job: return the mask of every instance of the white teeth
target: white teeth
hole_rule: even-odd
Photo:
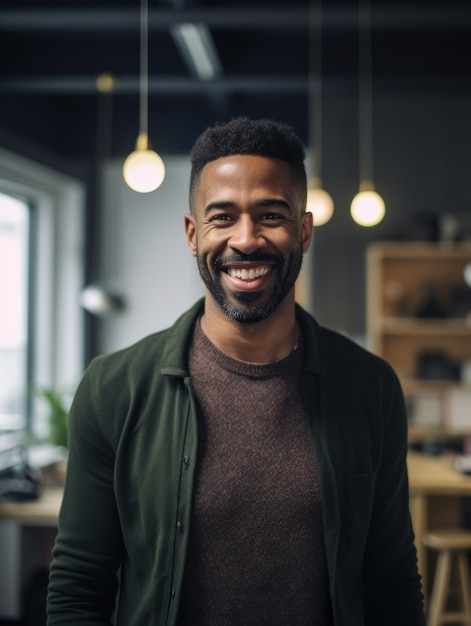
[[[230,276],[244,280],[254,280],[254,279],[267,274],[269,270],[266,266],[261,268],[252,269],[252,268],[248,270],[244,268],[229,268],[228,272]]]

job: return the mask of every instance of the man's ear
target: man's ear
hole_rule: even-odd
[[[304,254],[308,251],[312,239],[313,229],[313,215],[310,211],[306,211],[302,217],[302,248]]]
[[[185,222],[185,231],[187,244],[193,256],[196,256],[197,252],[196,231],[196,221],[194,217],[190,214],[185,214],[184,218]]]

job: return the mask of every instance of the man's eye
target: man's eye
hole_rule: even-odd
[[[210,220],[212,222],[221,222],[232,221],[233,218],[229,215],[225,214],[217,214],[213,216],[212,216]]]
[[[270,221],[275,220],[284,219],[284,217],[282,214],[276,213],[266,213],[261,216],[261,219],[264,220]]]

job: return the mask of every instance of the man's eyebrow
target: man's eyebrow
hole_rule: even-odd
[[[270,206],[274,205],[283,206],[289,209],[290,207],[287,201],[280,198],[264,198],[264,199],[257,202],[258,206]]]
[[[234,203],[230,201],[215,201],[210,203],[205,207],[204,211],[205,215],[206,215],[213,210],[222,209],[232,207],[234,206]]]
[[[291,207],[288,202],[279,198],[268,198],[266,199],[261,200],[256,204],[259,206],[269,206],[267,207],[276,206],[282,207],[290,211],[291,211]]]

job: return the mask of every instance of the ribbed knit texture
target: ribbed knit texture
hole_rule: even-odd
[[[197,327],[190,356],[190,375],[200,408],[198,461],[190,533],[179,626],[331,626],[317,469],[307,425],[304,418],[299,382],[303,351],[302,339],[297,349],[284,359],[270,364],[252,364],[234,360],[218,350]]]

